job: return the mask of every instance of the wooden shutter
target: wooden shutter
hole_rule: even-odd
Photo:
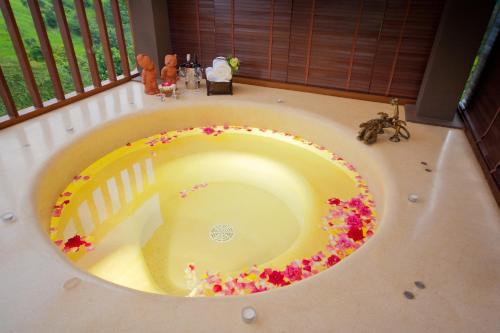
[[[305,83],[306,62],[309,55],[308,50],[310,31],[311,19],[314,14],[313,1],[305,0],[294,0],[292,3],[291,20],[288,63],[287,74],[287,82],[296,83]]]
[[[417,96],[421,81],[426,67],[428,56],[431,50],[434,38],[434,35],[439,23],[442,7],[437,5],[434,0],[412,0],[399,51],[397,61],[390,88],[389,95],[409,97]]]
[[[264,78],[271,80],[286,82],[287,78],[289,53],[291,25],[292,0],[275,0],[272,21],[271,59],[270,57],[268,64],[270,66],[270,73]]]
[[[196,0],[169,0],[169,16],[174,51],[182,55],[186,53],[198,53],[200,61],[206,67],[216,55],[226,56],[234,54],[240,58],[241,66],[238,75],[253,78],[323,87],[379,95],[416,99],[445,0]]]
[[[216,1],[213,1],[215,34],[215,51],[217,55],[226,56],[234,53],[234,0],[220,0]]]
[[[352,63],[350,80],[346,84],[346,89],[363,92],[369,92],[372,73],[374,69],[375,59],[378,49],[384,17],[386,5],[385,1],[381,0],[379,1],[363,1],[357,24],[359,24],[355,41],[353,41]]]
[[[168,1],[168,9],[170,20],[169,19],[172,45],[174,45],[174,51],[177,55],[178,63],[183,63],[186,58],[186,54],[191,53],[189,54],[197,53],[198,49],[198,36],[196,14],[195,10],[196,0],[187,0],[185,1]]]
[[[311,59],[309,67],[309,75],[307,83],[318,86],[322,86],[340,89],[344,89],[347,81],[351,53],[357,22],[358,13],[360,5],[358,1],[352,1],[348,0],[332,2],[325,0],[317,0],[315,9],[313,33],[311,49]]]
[[[268,78],[268,62],[269,56],[272,1],[264,0],[246,1],[248,0],[234,0],[234,35],[235,55],[239,58],[242,65],[239,74],[243,76],[254,76],[260,78]]]
[[[199,20],[200,49],[199,51],[199,61],[202,66],[207,67],[212,65],[212,61],[216,56],[216,43],[215,45],[216,38],[215,31],[214,8],[214,4],[212,0],[199,0],[198,12]]]

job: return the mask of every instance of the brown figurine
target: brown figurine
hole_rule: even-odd
[[[144,93],[150,95],[154,95],[160,93],[157,83],[156,76],[156,70],[153,62],[149,56],[140,53],[137,57],[137,62],[139,66],[143,68],[141,75],[144,86]]]
[[[176,54],[167,54],[165,57],[165,66],[162,68],[161,73],[161,79],[163,82],[167,82],[171,84],[176,84],[176,83],[178,79],[176,65],[177,67],[177,58]]]

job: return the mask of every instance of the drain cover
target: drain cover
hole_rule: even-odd
[[[234,230],[232,226],[228,224],[216,224],[210,229],[209,234],[209,238],[214,241],[218,243],[224,243],[230,241],[234,236]]]

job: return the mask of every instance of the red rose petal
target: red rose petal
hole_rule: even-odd
[[[72,250],[76,250],[77,251],[79,250],[81,246],[87,247],[91,247],[93,245],[89,242],[87,242],[79,235],[75,235],[67,240],[64,244],[64,248],[63,250],[64,252],[68,252]]]
[[[337,198],[330,198],[329,200],[328,198],[328,203],[331,205],[338,205],[340,204],[340,200]]]
[[[268,282],[277,286],[281,286],[285,284],[284,277],[283,273],[282,273],[278,271],[272,271],[272,272],[268,277]]]
[[[348,237],[355,241],[358,241],[363,239],[364,238],[362,229],[360,228],[350,228],[349,232],[347,233]]]
[[[339,257],[335,255],[331,255],[330,258],[329,256],[326,263],[328,268],[329,267],[330,267],[334,265],[340,261],[340,259]]]
[[[216,131],[211,127],[205,127],[204,129],[203,127],[203,131],[206,135],[210,135],[214,133]]]

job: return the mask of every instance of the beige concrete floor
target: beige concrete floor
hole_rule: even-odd
[[[375,145],[367,147],[355,139],[358,124],[382,111],[391,112],[392,108],[384,104],[244,85],[235,85],[235,96],[207,96],[202,92],[184,92],[177,101],[160,102],[157,97],[143,96],[140,83],[132,82],[26,122],[0,131],[0,214],[12,210],[17,216],[15,223],[0,223],[0,332],[106,332],[115,331],[138,332],[451,332],[500,332],[500,212],[488,188],[479,166],[462,131],[410,123],[411,141],[393,144],[384,137]],[[375,196],[380,217],[380,228],[367,244],[332,269],[288,287],[250,296],[217,298],[180,298],[142,293],[116,286],[75,269],[49,241],[46,232],[52,202],[72,176],[103,154],[126,142],[153,133],[162,128],[205,125],[224,121],[285,130],[299,134],[343,156],[359,168]],[[257,310],[258,320],[249,326],[241,321],[240,310],[249,304]],[[408,193],[418,193],[420,200],[416,203],[407,202]],[[414,292],[416,298],[410,301],[402,295],[404,291]],[[415,288],[414,281],[424,281],[426,289]],[[432,172],[425,172],[420,161],[428,162]]]

